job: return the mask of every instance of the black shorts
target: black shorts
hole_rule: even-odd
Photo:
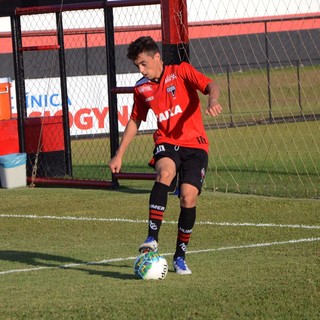
[[[196,187],[200,195],[208,164],[208,156],[207,152],[201,149],[193,148],[189,148],[167,144],[162,144],[156,146],[154,150],[154,164],[161,158],[167,157],[173,160],[176,166],[176,171],[179,176],[179,186],[183,183],[187,183],[192,185]]]

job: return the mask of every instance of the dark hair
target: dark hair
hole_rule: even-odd
[[[149,36],[143,36],[138,38],[134,41],[129,44],[127,51],[127,57],[132,61],[136,60],[139,54],[144,53],[151,55],[153,55],[157,53],[160,53],[160,50],[156,42]]]

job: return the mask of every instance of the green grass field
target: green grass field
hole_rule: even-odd
[[[303,198],[320,198],[320,181],[319,177],[320,165],[319,147],[317,141],[319,126],[319,121],[310,121],[308,122],[286,123],[268,125],[218,129],[207,132],[210,142],[209,164],[204,187],[208,190],[218,190],[222,192],[234,192],[246,194]],[[75,178],[100,179],[111,179],[111,175],[107,166],[110,156],[107,152],[110,140],[106,139],[82,140],[76,140],[72,142],[73,157],[73,172]],[[152,134],[141,134],[136,137],[126,152],[122,168],[123,172],[154,172],[147,164],[151,157],[153,148]],[[121,180],[120,184],[124,186],[132,186],[133,182]],[[147,185],[140,181],[139,186]],[[81,154],[78,150],[82,150]]]
[[[221,89],[220,103],[223,107],[223,114],[217,119],[209,119],[208,124],[221,124],[230,123],[230,117],[232,116],[234,122],[245,122],[249,123],[252,121],[256,122],[268,120],[270,110],[274,118],[278,118],[305,115],[314,115],[320,113],[320,107],[319,100],[320,88],[319,65],[308,66],[300,67],[299,71],[300,77],[300,92],[298,89],[298,79],[296,66],[276,68],[270,69],[270,83],[271,105],[269,101],[267,75],[266,69],[258,69],[247,71],[235,72],[230,74],[230,82],[228,82],[226,73],[222,74],[210,75],[219,85]],[[200,95],[202,106],[206,105],[206,97]]]
[[[294,199],[250,196],[204,191],[199,199],[197,220],[186,261],[194,273],[189,276],[179,276],[172,272],[171,260],[175,245],[178,199],[171,194],[160,236],[160,253],[164,254],[170,265],[169,273],[163,281],[149,281],[137,280],[133,273],[133,263],[139,243],[145,239],[147,228],[147,209],[149,189],[135,189],[121,188],[117,191],[52,188],[21,188],[17,189],[0,189],[0,311],[0,319],[179,319],[307,319],[320,319],[320,201],[312,199]]]

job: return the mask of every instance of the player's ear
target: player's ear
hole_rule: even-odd
[[[159,54],[158,52],[154,54],[154,59],[160,60],[161,59],[160,52]]]

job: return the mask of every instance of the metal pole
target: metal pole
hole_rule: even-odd
[[[56,20],[58,40],[58,44],[60,45],[59,52],[59,59],[60,81],[61,88],[62,106],[62,111],[64,134],[65,156],[66,174],[72,177],[73,176],[72,171],[71,146],[70,132],[69,119],[69,114],[68,101],[66,72],[65,59],[64,43],[63,30],[62,17],[62,13],[56,13]]]
[[[86,75],[89,75],[89,55],[88,50],[89,52],[88,47],[88,32],[85,32],[85,61]]]
[[[19,148],[20,152],[25,152],[25,142],[24,125],[24,121],[27,115],[26,108],[26,102],[25,83],[24,72],[23,53],[20,49],[22,48],[22,36],[21,27],[20,16],[14,14],[11,18],[12,40],[13,50],[15,79],[16,101],[17,114],[18,124]]]
[[[272,107],[271,87],[270,72],[270,63],[268,45],[268,37],[267,22],[264,22],[265,28],[265,43],[266,61],[267,78],[268,92],[268,97],[269,115],[269,119],[270,123],[273,122]]]
[[[109,117],[110,139],[110,147],[111,157],[114,156],[119,146],[119,136],[118,119],[117,96],[112,89],[116,88],[116,69],[115,54],[114,31],[113,8],[108,6],[105,0],[104,16],[105,20],[106,53],[107,69],[108,91]],[[118,180],[112,174],[112,179],[114,187],[118,187]]]
[[[227,66],[227,76],[228,92],[228,103],[230,115],[230,126],[232,127],[234,126],[234,122],[232,110],[231,93],[231,88],[230,77],[229,66]]]
[[[301,95],[301,89],[300,72],[300,66],[299,61],[298,59],[296,63],[297,67],[297,74],[298,90],[298,99],[300,111],[300,115],[303,116],[302,102]]]
[[[161,0],[161,12],[162,22],[161,26],[162,36],[162,58],[166,64],[178,64],[184,61],[189,61],[189,41],[188,32],[187,9],[187,0]]]

